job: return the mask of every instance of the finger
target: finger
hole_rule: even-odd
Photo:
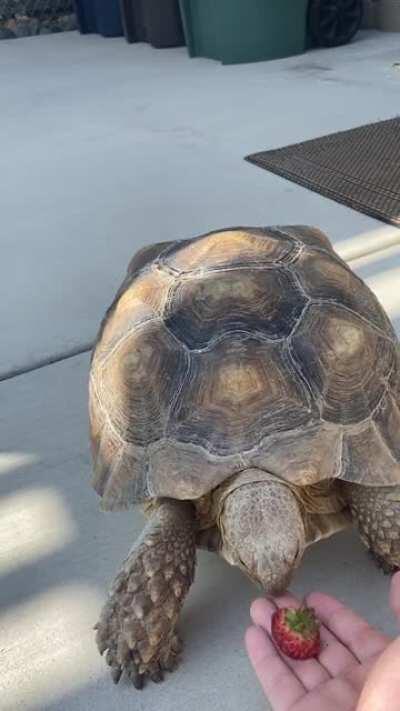
[[[298,701],[305,696],[306,690],[292,671],[286,664],[277,652],[272,642],[264,630],[259,627],[252,627],[247,628],[245,639],[246,647],[252,665],[265,694],[271,703],[274,711],[288,711]]]
[[[391,581],[390,594],[390,605],[399,623],[400,623],[400,570],[394,574]]]
[[[328,673],[316,659],[311,659],[299,661],[282,655],[287,666],[290,667],[306,689],[310,690],[327,681],[330,677]],[[270,600],[261,598],[253,603],[251,610],[251,615],[254,623],[262,627],[271,635],[271,624],[272,616],[276,610],[275,604]],[[285,595],[274,600],[278,607],[299,607],[301,603],[295,598],[289,595]]]
[[[334,598],[321,593],[314,593],[308,597],[309,603],[315,610],[318,617],[343,645],[347,647],[355,656],[361,662],[366,661],[373,656],[381,652],[386,647],[390,640],[390,638],[373,628],[361,617]]]
[[[322,622],[320,626],[321,646],[321,651],[318,656],[318,660],[331,676],[334,677],[353,668],[360,663],[358,658],[343,644],[335,636]],[[308,606],[314,608],[317,617],[321,621],[318,611],[315,606],[313,594],[307,596],[306,601]]]

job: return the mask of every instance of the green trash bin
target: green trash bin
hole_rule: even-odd
[[[280,58],[302,53],[306,48],[306,33],[308,0],[180,0],[180,4],[186,42],[190,56],[195,57],[200,56],[219,60],[224,64],[245,63]]]

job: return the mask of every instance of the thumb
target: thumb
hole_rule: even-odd
[[[400,570],[393,575],[391,582],[390,593],[390,604],[391,608],[395,615],[399,624],[400,624]]]

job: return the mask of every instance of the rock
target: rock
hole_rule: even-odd
[[[10,30],[15,35],[16,35],[16,31],[17,25],[16,20],[13,18],[10,19],[6,21],[4,26],[5,28]]]
[[[72,10],[72,2],[70,7],[65,1],[62,9],[58,0],[58,4],[62,14],[50,16],[48,15],[40,17],[40,15],[31,16],[32,6],[21,0],[13,0],[15,8],[12,18],[8,7],[8,16],[3,16],[0,12],[0,39],[9,39],[17,37],[25,37],[39,34],[43,35],[58,32],[77,30],[77,24],[76,17]],[[36,2],[36,7],[40,7],[40,3]],[[49,12],[48,3],[45,9]],[[57,6],[57,0],[53,3]],[[45,11],[44,6],[41,10]],[[71,8],[71,12],[67,11]]]
[[[10,29],[6,27],[0,27],[0,40],[5,39],[14,39],[16,38],[16,34]]]
[[[16,26],[16,37],[24,37],[33,35],[37,34],[39,23],[36,18],[25,18],[17,21]]]
[[[71,31],[77,29],[77,24],[76,17],[73,13],[68,15],[65,15],[58,17],[58,25],[61,31]]]
[[[47,34],[61,32],[62,30],[60,26],[59,27],[58,17],[53,17],[47,18],[41,23],[39,34]]]
[[[52,28],[48,23],[44,23],[40,25],[39,34],[42,35],[54,33]]]
[[[40,24],[38,19],[36,18],[31,18],[30,21],[31,30],[31,34],[34,35],[38,34]]]

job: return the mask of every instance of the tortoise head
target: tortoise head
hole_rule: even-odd
[[[220,527],[222,535],[222,554],[228,562],[238,566],[249,578],[263,589],[267,594],[276,595],[286,591],[294,572],[301,561],[305,546],[305,533],[302,509],[291,489],[284,483],[275,478],[270,480],[247,483],[231,491],[224,500],[220,518]]]

